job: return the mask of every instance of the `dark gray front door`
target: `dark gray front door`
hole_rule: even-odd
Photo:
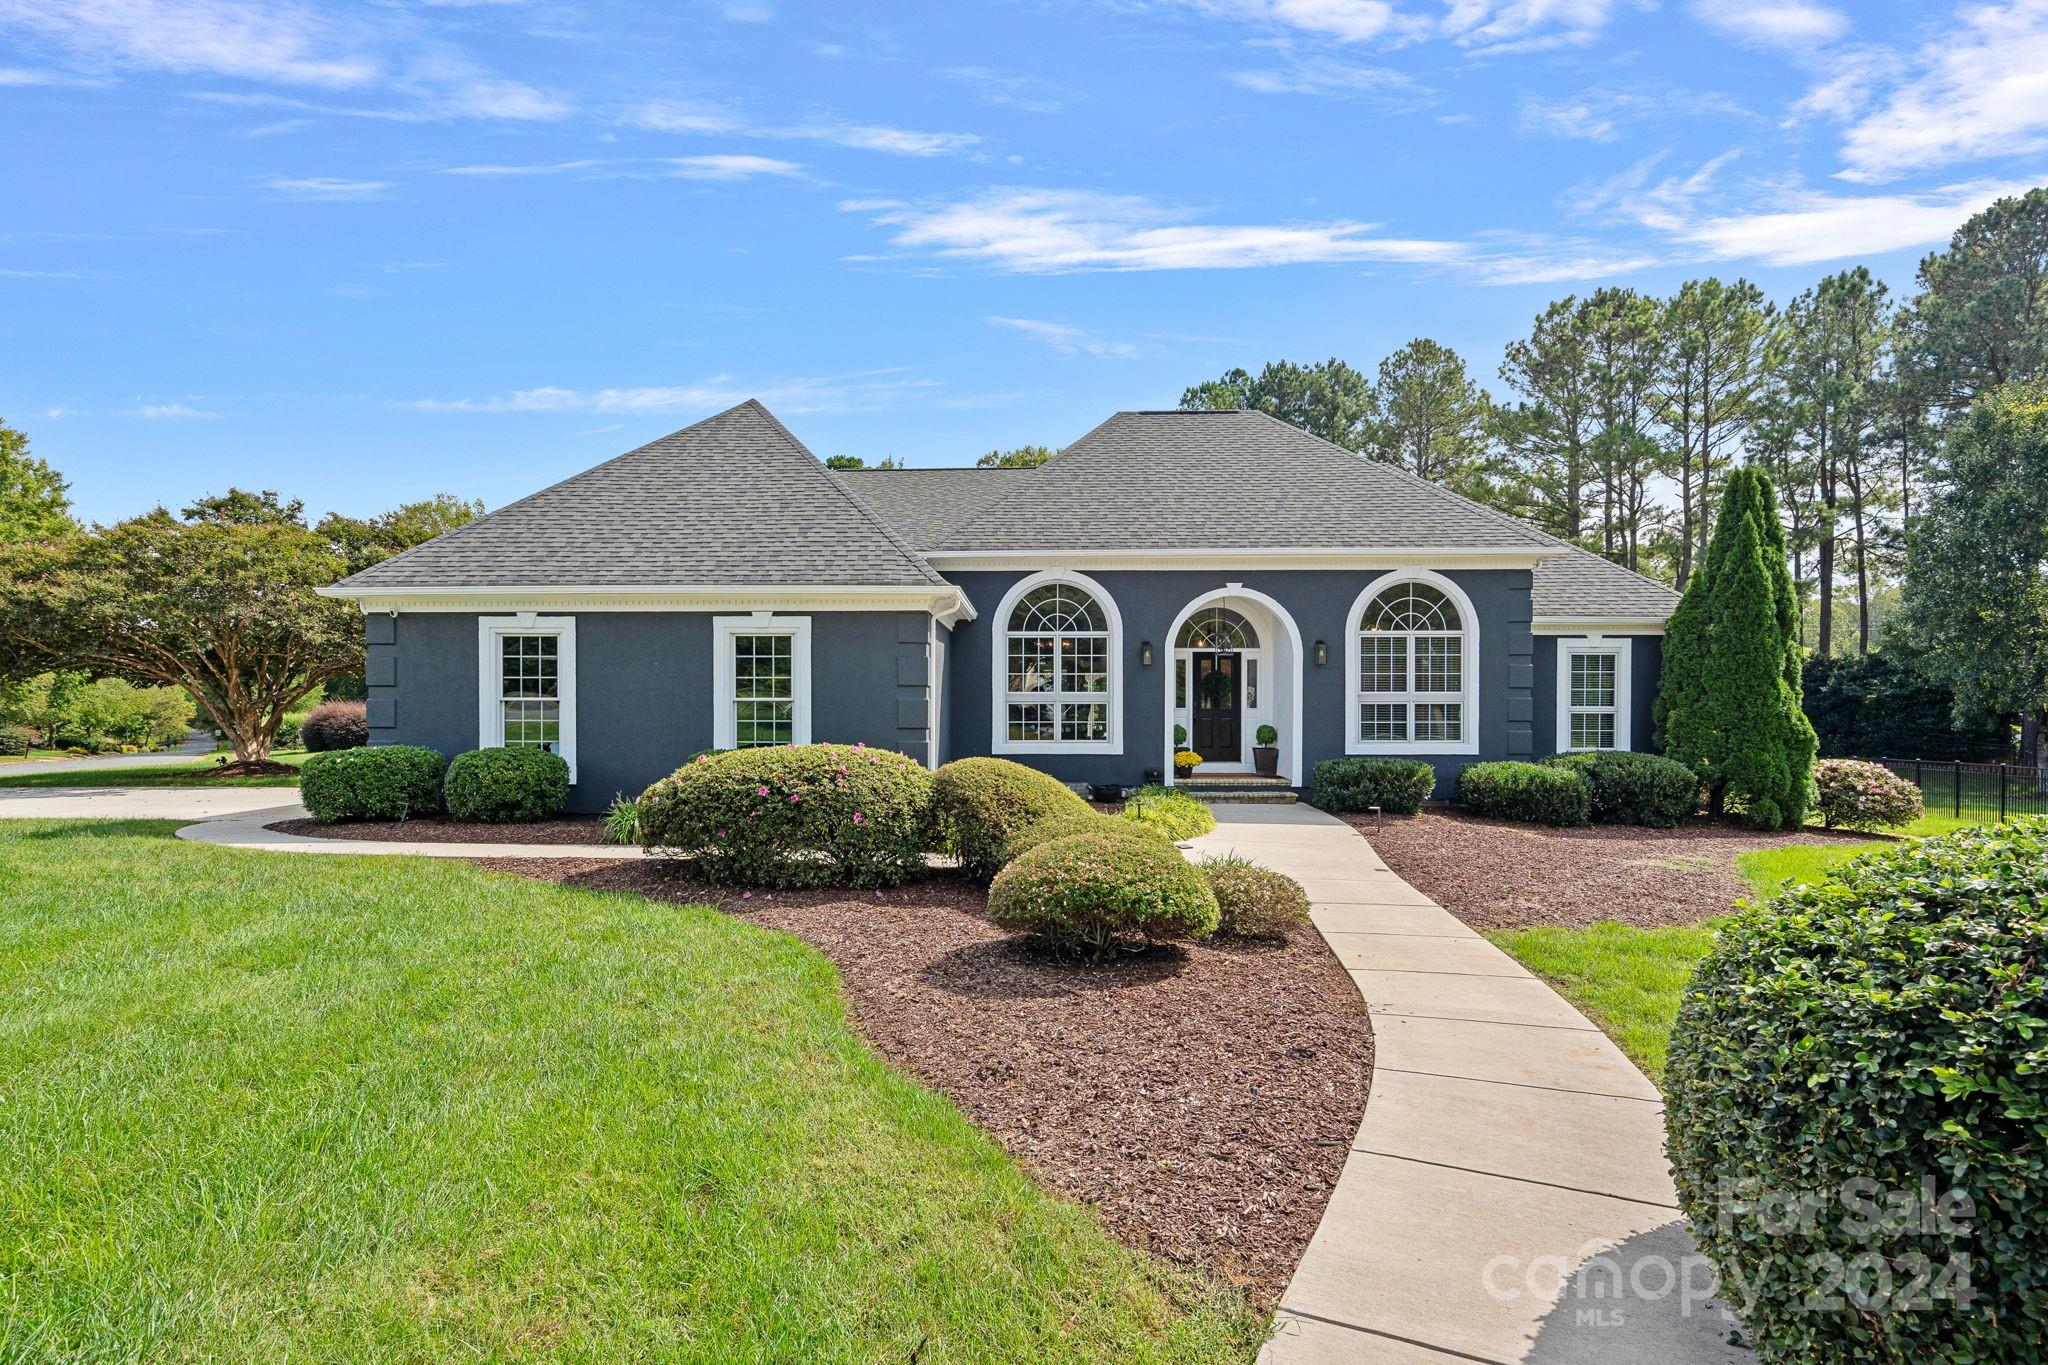
[[[1191,741],[1193,749],[1207,762],[1238,762],[1241,758],[1241,686],[1242,656],[1234,652],[1197,652],[1192,655],[1193,684]]]

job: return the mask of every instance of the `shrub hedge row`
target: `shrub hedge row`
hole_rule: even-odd
[[[390,821],[435,814],[440,810],[445,760],[437,750],[415,746],[387,745],[311,754],[301,769],[300,801],[315,819],[329,823],[346,820]]]
[[[1594,823],[1674,828],[1698,813],[1699,783],[1696,774],[1683,764],[1661,756],[1624,751],[1596,751],[1560,755],[1544,760],[1548,765],[1569,769],[1583,775],[1589,784],[1589,815]]]
[[[1574,769],[1542,764],[1506,761],[1471,764],[1461,772],[1457,789],[1459,802],[1472,813],[1487,817],[1560,826],[1578,826],[1590,823],[1590,785],[1584,774]]]
[[[461,754],[449,763],[444,783],[444,799],[448,815],[457,820],[484,822],[528,822],[546,819],[558,813],[566,802],[570,783],[567,763],[558,755],[536,747],[524,746],[478,750]]]
[[[933,774],[933,801],[942,843],[957,853],[966,872],[986,882],[1005,866],[1007,841],[1029,827],[1056,816],[1094,813],[1090,805],[1049,775],[1014,762],[995,758],[968,758],[946,763]]]
[[[1314,767],[1307,796],[1309,803],[1330,812],[1363,811],[1377,805],[1384,813],[1416,814],[1435,788],[1436,774],[1433,765],[1419,760],[1395,758],[1348,758],[1322,761]]]

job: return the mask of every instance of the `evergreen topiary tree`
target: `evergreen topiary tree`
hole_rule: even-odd
[[[1658,740],[1665,753],[1698,772],[1716,815],[1733,804],[1761,827],[1799,827],[1805,820],[1816,741],[1801,707],[1795,603],[1772,486],[1760,472],[1743,468],[1730,476],[1708,553],[1667,625],[1663,680],[1655,711]]]

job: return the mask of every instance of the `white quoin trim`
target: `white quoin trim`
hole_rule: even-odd
[[[1306,687],[1304,650],[1301,633],[1290,613],[1272,596],[1233,583],[1201,595],[1187,603],[1170,623],[1160,648],[1165,657],[1162,671],[1164,728],[1161,737],[1165,758],[1162,769],[1166,786],[1175,785],[1173,730],[1175,722],[1175,642],[1187,621],[1201,608],[1226,599],[1239,598],[1258,603],[1269,612],[1285,636],[1285,641],[1260,641],[1269,659],[1285,651],[1293,660],[1291,696],[1288,700],[1288,722],[1283,729],[1280,760],[1283,773],[1297,786],[1307,785],[1301,769],[1303,746],[1303,697]],[[1278,678],[1268,677],[1261,686],[1272,687]]]

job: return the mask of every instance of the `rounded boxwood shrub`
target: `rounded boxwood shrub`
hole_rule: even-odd
[[[1294,929],[1309,923],[1311,902],[1303,887],[1290,877],[1235,855],[1206,860],[1199,865],[1217,899],[1219,910],[1218,937],[1281,939]]]
[[[346,820],[399,820],[436,813],[440,807],[445,758],[436,750],[415,746],[387,745],[311,754],[301,769],[300,800],[314,819],[329,823]]]
[[[1903,845],[1848,862],[1819,884],[1795,887],[1732,918],[1688,986],[1674,1029],[1665,1083],[1668,1149],[1681,1202],[1701,1247],[1749,1305],[1743,1317],[1763,1362],[2042,1362],[2048,1355],[2048,1038],[2048,907],[2048,819],[2037,818]],[[1880,1205],[1894,1192],[1918,1197],[1925,1177],[1938,1197],[1957,1190],[1971,1202],[1962,1228],[1910,1218],[1876,1228],[1843,1197]],[[1968,1257],[1969,1308],[1936,1296],[1953,1257]],[[1908,1293],[1929,1299],[1913,1312]]]
[[[1006,863],[1005,846],[1011,837],[1049,817],[1093,812],[1089,804],[1051,776],[1021,764],[999,758],[981,757],[956,760],[940,767],[933,776],[933,802],[946,845],[958,854],[965,871],[983,881],[993,877]]]
[[[560,756],[536,746],[516,746],[469,751],[450,760],[444,783],[444,800],[448,815],[457,820],[496,823],[528,822],[546,819],[558,813],[566,801],[570,784],[568,766]]]
[[[1419,760],[1396,758],[1349,758],[1320,761],[1313,770],[1307,796],[1309,803],[1330,812],[1363,811],[1377,805],[1384,813],[1416,814],[1434,790],[1436,775],[1433,765]]]
[[[1594,823],[1673,828],[1692,818],[1699,810],[1699,785],[1697,775],[1684,764],[1656,755],[1624,751],[1597,751],[1563,754],[1544,760],[1547,765],[1574,770],[1584,775],[1589,785],[1589,816]]]
[[[33,732],[24,727],[16,726],[0,726],[0,756],[18,757],[27,755],[33,747],[35,739]]]
[[[697,757],[646,790],[638,802],[641,842],[660,856],[693,858],[704,876],[725,884],[772,888],[841,884],[865,888],[897,885],[922,873],[933,836],[932,774],[905,755],[863,745],[823,744],[757,748]]]
[[[1926,814],[1920,787],[1879,764],[1847,759],[1828,759],[1817,762],[1814,769],[1815,809],[1827,827],[1868,831],[1906,826]]]
[[[1027,852],[1053,840],[1083,834],[1136,838],[1164,844],[1172,841],[1156,826],[1122,819],[1090,810],[1086,812],[1069,812],[1044,819],[1010,836],[1004,843],[1003,860],[1005,865]]]
[[[1171,842],[1193,838],[1213,830],[1216,823],[1214,815],[1202,802],[1182,791],[1157,785],[1138,787],[1128,794],[1121,813],[1124,820],[1153,828]]]
[[[299,727],[302,746],[309,753],[331,752],[367,746],[369,739],[365,703],[360,700],[323,701],[308,714]]]
[[[1522,762],[1487,762],[1469,765],[1460,774],[1457,791],[1460,803],[1472,813],[1486,817],[1559,826],[1580,826],[1590,823],[1590,783],[1583,773],[1573,768]]]
[[[1098,958],[1160,940],[1204,936],[1214,932],[1219,916],[1218,902],[1205,877],[1168,844],[1137,837],[1083,833],[1054,840],[1020,856],[998,875],[989,889],[989,916],[1002,927],[1036,936],[1064,954]]]

